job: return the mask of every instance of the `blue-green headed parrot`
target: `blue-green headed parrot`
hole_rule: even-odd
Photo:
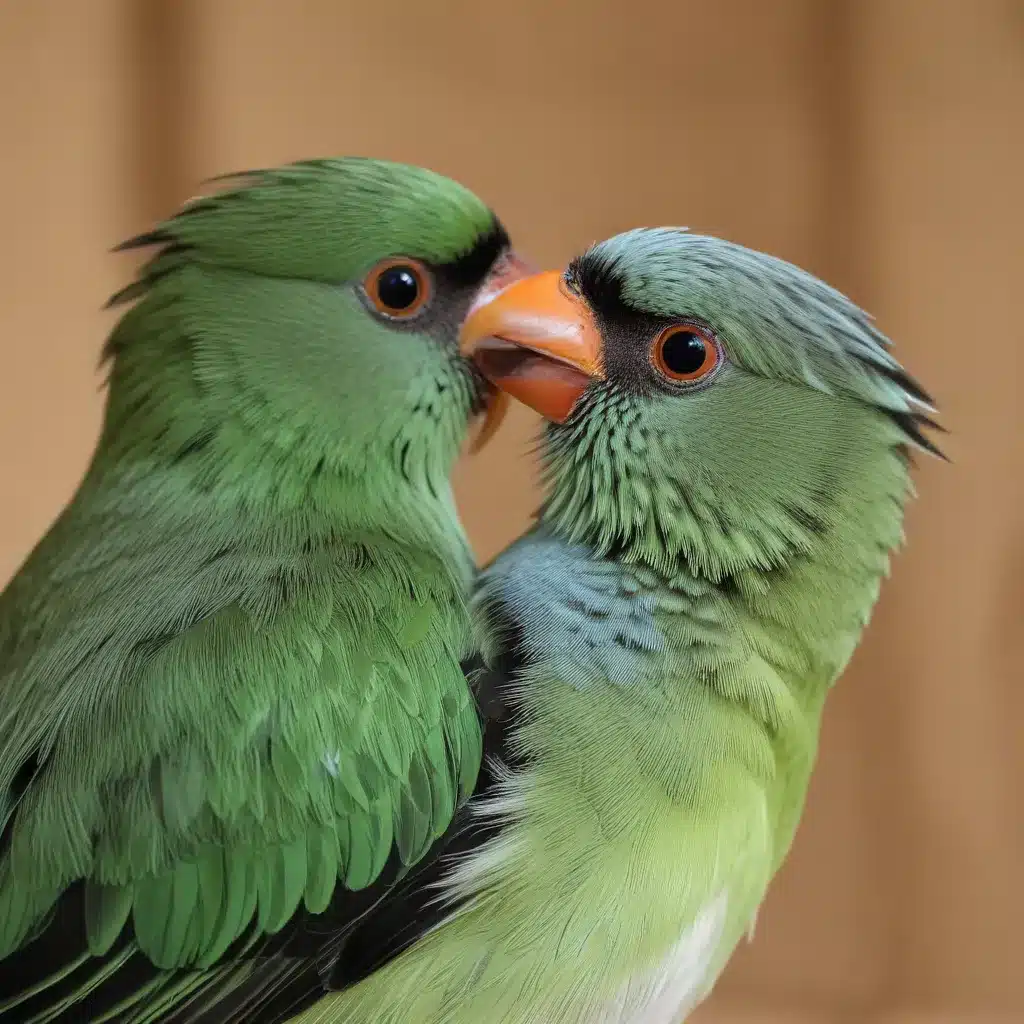
[[[123,248],[156,247],[136,281],[112,301],[130,304],[105,346],[109,383],[102,433],[87,472],[72,500],[0,596],[0,1022],[268,1021],[287,1018],[333,986],[333,974],[360,971],[361,951],[345,946],[350,927],[450,837],[478,778],[485,721],[461,664],[475,653],[467,600],[474,562],[454,508],[448,477],[474,415],[488,406],[489,386],[458,349],[458,330],[468,311],[525,271],[491,209],[462,186],[424,169],[353,157],[250,173]]]
[[[901,535],[913,451],[939,452],[929,435],[931,399],[892,357],[889,343],[863,311],[823,282],[786,262],[721,240],[672,229],[634,230],[596,245],[567,268],[515,283],[469,315],[462,344],[491,382],[546,417],[541,443],[547,491],[536,525],[482,572],[475,598],[493,695],[504,705],[502,730],[484,752],[496,765],[472,798],[481,841],[448,866],[415,945],[350,991],[328,999],[300,1019],[310,1024],[676,1024],[704,998],[754,920],[770,881],[791,847],[812,770],[825,698],[856,648]]]

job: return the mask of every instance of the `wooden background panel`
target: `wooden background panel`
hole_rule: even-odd
[[[865,642],[829,704],[820,763],[796,846],[759,919],[756,941],[740,950],[701,1022],[966,1021],[1024,1008],[1015,925],[1021,916],[1021,822],[1024,568],[1020,330],[1013,306],[1024,266],[1021,182],[1024,177],[1024,6],[1016,0],[826,0],[544,3],[534,0],[499,9],[461,0],[430,6],[298,0],[98,0],[76,7],[52,0],[0,4],[0,210],[7,228],[0,284],[0,578],[12,571],[73,488],[91,449],[101,408],[94,360],[109,322],[97,309],[132,267],[105,254],[110,245],[173,209],[206,175],[308,156],[360,152],[423,163],[460,178],[494,203],[525,253],[554,266],[592,240],[637,223],[681,223],[775,252],[826,276],[874,312],[904,358],[943,403],[955,466],[923,465],[909,523],[910,547],[899,559]],[[477,552],[487,558],[522,529],[539,499],[526,449],[537,421],[519,409],[486,454],[459,467],[458,494]]]
[[[1024,587],[1024,416],[1019,297],[1024,266],[1024,9],[1019,3],[916,0],[895,5],[874,0],[862,7],[861,39],[863,75],[859,147],[863,153],[863,218],[870,305],[935,392],[952,432],[946,444],[955,465],[927,464],[918,475],[920,497],[908,519],[910,542],[882,604],[861,668],[877,702],[874,721],[885,722],[885,757],[875,764],[876,832],[882,841],[891,912],[886,959],[889,990],[902,1001],[1021,1007],[1024,894],[1020,873],[1024,819],[1021,784],[1024,779],[1024,646],[1021,633]],[[974,370],[963,359],[967,349],[983,353]]]
[[[72,491],[90,453],[98,427],[102,399],[94,372],[103,338],[112,321],[97,311],[120,283],[122,271],[106,252],[133,222],[133,140],[130,129],[130,50],[124,1],[96,0],[88,6],[41,0],[36,3],[0,3],[0,206],[3,228],[0,262],[0,475],[4,485],[0,514],[0,579],[8,577]]]

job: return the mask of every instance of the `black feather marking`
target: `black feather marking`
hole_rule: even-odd
[[[614,637],[614,643],[618,646],[631,652],[642,653],[647,650],[644,645],[636,637],[627,636],[621,633],[616,633]]]
[[[238,182],[242,184],[261,179],[272,173],[272,169],[266,168],[254,169],[223,173],[202,179],[201,185],[215,185],[227,182]]]
[[[503,225],[495,215],[489,229],[478,236],[468,249],[443,266],[444,275],[453,286],[470,287],[481,283],[499,256],[510,247],[510,239]]]
[[[401,447],[399,454],[398,463],[401,475],[407,483],[410,482],[409,463],[408,459],[411,443],[409,440],[405,440]]]
[[[950,461],[943,451],[924,433],[924,428],[946,433],[945,428],[927,416],[919,413],[903,411],[884,409],[885,414],[896,424],[904,435],[914,443],[924,450],[948,462]]]
[[[157,282],[177,268],[179,264],[173,261],[165,263],[158,262],[164,257],[185,254],[192,251],[192,246],[175,241],[169,235],[166,240],[160,239],[145,244],[162,244],[163,248],[145,268],[137,279],[114,294],[105,304],[104,309],[108,310],[140,297]]]
[[[103,306],[103,311],[110,310],[121,305],[129,303],[142,296],[149,289],[149,282],[145,280],[135,280],[112,295]]]
[[[917,464],[911,446],[905,443],[901,443],[894,446],[894,452],[908,470],[916,468]]]
[[[173,242],[173,236],[167,232],[166,228],[158,228],[151,231],[142,233],[126,240],[113,247],[112,252],[117,253],[135,250]]]
[[[915,401],[931,408],[935,408],[934,400],[913,377],[901,367],[881,365],[859,354],[856,356],[870,371],[895,383],[901,390]]]
[[[783,508],[787,515],[802,528],[813,536],[821,537],[825,535],[828,529],[828,525],[826,521],[807,508],[787,503],[783,503]]]
[[[584,298],[595,312],[607,320],[612,321],[635,318],[639,311],[630,306],[624,299],[625,278],[615,261],[592,250],[572,260],[565,273],[565,281],[570,288]]]
[[[208,448],[216,436],[216,430],[210,429],[198,435],[193,438],[179,449],[172,458],[172,462],[177,463],[182,461],[191,456],[199,453]]]

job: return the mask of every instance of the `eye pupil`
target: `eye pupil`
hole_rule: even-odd
[[[382,305],[393,310],[406,310],[418,300],[420,288],[418,278],[414,271],[406,266],[399,265],[388,268],[380,274],[377,283],[377,291],[379,300]]]
[[[406,258],[388,258],[379,262],[368,273],[362,283],[363,293],[377,312],[392,320],[408,319],[420,313],[429,300],[432,292],[432,278],[428,269],[416,259]]]
[[[708,358],[708,344],[697,332],[689,330],[679,330],[667,336],[662,345],[661,358],[666,368],[671,372],[680,376],[686,376],[696,374],[701,370]]]

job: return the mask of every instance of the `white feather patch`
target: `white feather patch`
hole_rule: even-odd
[[[724,891],[703,909],[696,919],[655,967],[635,974],[623,985],[615,998],[607,1003],[588,1024],[678,1024],[703,998],[713,981],[710,972],[718,954],[727,911],[727,897]]]

